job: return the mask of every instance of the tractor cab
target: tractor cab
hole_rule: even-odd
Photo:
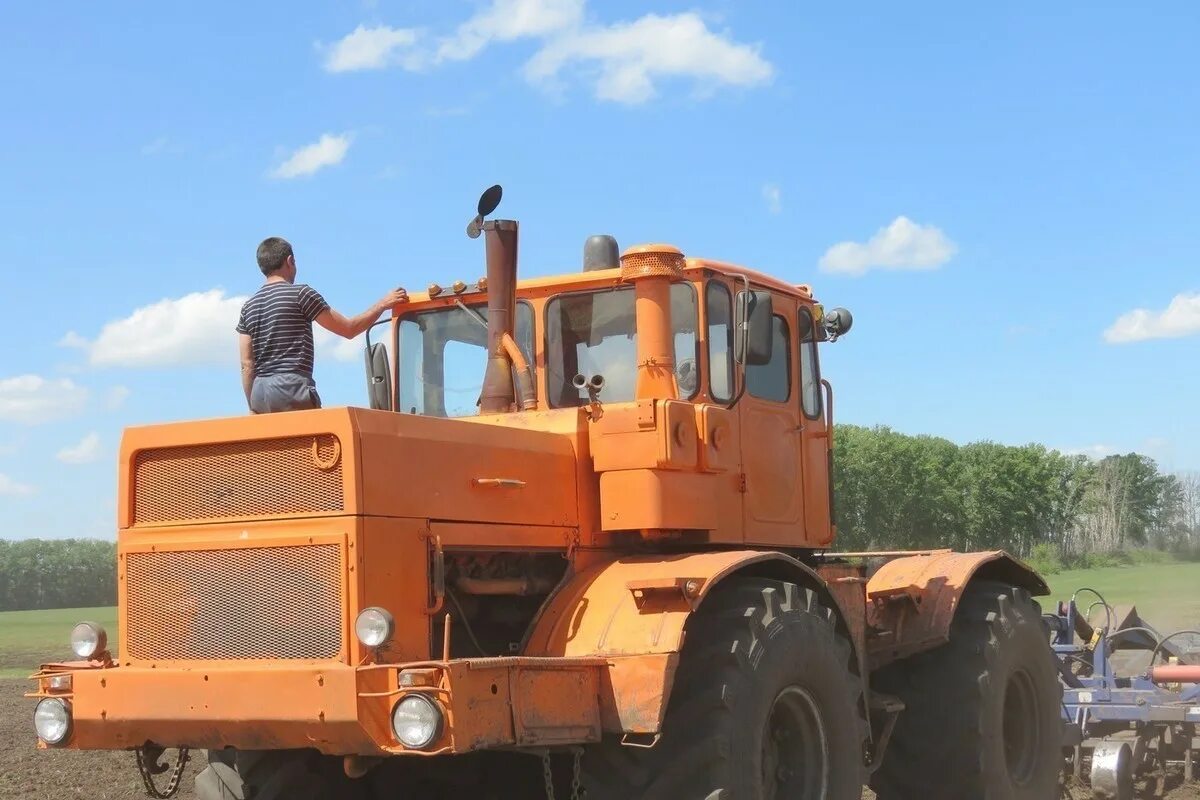
[[[577,419],[600,480],[601,529],[705,530],[710,541],[813,548],[828,547],[834,535],[831,489],[832,388],[821,378],[817,343],[835,340],[849,330],[853,319],[843,308],[825,313],[807,285],[795,285],[731,264],[689,257],[670,245],[641,245],[621,253],[613,236],[591,236],[584,245],[583,271],[516,283],[516,221],[483,221],[494,206],[486,195],[467,232],[487,234],[488,275],[471,284],[456,279],[446,289],[435,282],[373,331],[367,362],[372,407],[408,414],[461,418],[512,426],[511,412],[529,411]],[[606,509],[606,484],[614,504],[622,493],[649,491],[658,498],[633,515]],[[642,452],[638,436],[653,429],[653,451]],[[695,494],[713,503],[673,502]],[[669,505],[678,510],[648,515],[645,510]]]

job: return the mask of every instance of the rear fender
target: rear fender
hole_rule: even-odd
[[[655,734],[660,730],[689,620],[717,585],[735,575],[782,579],[819,592],[845,625],[842,611],[817,571],[782,553],[757,551],[728,551],[689,554],[627,557],[609,561],[581,570],[550,599],[527,641],[525,655],[549,657],[597,656],[607,658],[609,666],[601,682],[601,724],[607,733]]]
[[[868,662],[873,670],[899,659],[936,647],[949,641],[950,628],[962,594],[974,580],[997,580],[1025,589],[1035,596],[1050,594],[1047,584],[1033,569],[1018,559],[1002,551],[963,553],[941,552],[898,558],[885,563],[867,582],[867,621],[873,632],[868,648]]]

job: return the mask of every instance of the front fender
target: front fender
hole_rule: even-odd
[[[655,733],[660,730],[689,618],[719,582],[731,575],[748,572],[785,578],[812,588],[825,587],[822,578],[809,567],[782,553],[745,550],[618,558],[583,569],[560,588],[546,606],[527,641],[525,655],[549,657],[580,656],[604,656],[610,664],[601,686],[601,722],[606,733]]]

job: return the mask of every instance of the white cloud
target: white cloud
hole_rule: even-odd
[[[88,391],[67,378],[48,379],[37,375],[28,374],[0,380],[0,420],[25,424],[38,424],[74,416],[84,410],[88,396]]]
[[[327,55],[324,64],[325,71],[334,73],[381,69],[397,64],[409,70],[420,69],[423,60],[421,55],[413,49],[420,37],[420,31],[415,29],[380,26],[369,28],[360,24],[355,30],[330,46],[318,46]]]
[[[528,39],[541,40],[540,50],[524,65],[524,76],[533,83],[553,88],[567,70],[594,82],[594,93],[599,99],[628,104],[644,103],[657,95],[659,80],[677,78],[691,80],[701,97],[722,86],[756,86],[772,80],[774,68],[761,54],[759,46],[735,42],[728,32],[713,32],[699,15],[692,12],[667,15],[648,14],[632,21],[605,24],[587,21],[586,0],[494,0],[458,27],[452,35],[441,38],[434,53],[427,58],[420,49],[421,31],[383,27],[367,29],[362,26],[327,50],[326,69],[334,72],[400,66],[413,71],[435,64],[473,59],[491,44]]]
[[[577,28],[583,21],[585,0],[495,0],[492,4],[459,26],[454,36],[442,40],[437,51],[437,61],[459,61],[472,59],[493,41],[506,42],[529,37],[544,37],[564,30]]]
[[[93,432],[85,435],[79,443],[62,449],[57,453],[56,457],[61,463],[76,465],[90,463],[96,460],[100,451],[100,439],[98,434]]]
[[[270,173],[271,177],[278,179],[289,179],[310,176],[323,168],[341,163],[347,154],[351,141],[349,134],[334,135],[326,133],[316,142],[297,149],[285,160]]]
[[[108,411],[115,411],[122,407],[125,401],[130,396],[130,391],[127,387],[118,385],[110,388],[107,393],[105,399],[105,406]]]
[[[0,496],[9,495],[28,495],[34,493],[34,488],[30,485],[17,482],[5,474],[0,474]]]
[[[326,357],[343,362],[351,362],[362,358],[365,346],[365,334],[349,340],[332,333],[319,326],[314,326],[314,346],[318,358]],[[378,330],[373,335],[373,341],[379,341]]]
[[[1163,311],[1138,308],[1121,315],[1104,333],[1104,339],[1110,343],[1125,343],[1155,339],[1183,337],[1200,333],[1200,292],[1194,293],[1182,293],[1175,296]]]
[[[137,367],[156,367],[207,364],[233,365],[237,358],[237,338],[234,330],[242,305],[247,298],[243,296],[226,297],[222,288],[192,293],[177,299],[165,299],[134,310],[129,316],[105,324],[96,339],[90,341],[71,331],[60,342],[86,350],[89,363],[96,366]]]
[[[918,224],[904,216],[900,216],[887,226],[879,230],[865,244],[849,241],[839,243],[829,248],[820,260],[819,267],[823,272],[859,276],[871,269],[898,270],[931,270],[939,267],[951,259],[957,252],[957,246],[936,226]]]
[[[598,99],[630,104],[645,103],[657,94],[656,79],[673,77],[693,79],[699,93],[704,94],[721,85],[750,86],[766,83],[772,78],[775,69],[760,54],[760,47],[733,42],[728,36],[713,33],[696,13],[683,13],[667,16],[649,14],[629,23],[582,28],[553,38],[524,66],[526,78],[535,83],[553,82],[568,65],[577,61],[596,73],[594,91]]]
[[[765,184],[762,188],[762,195],[767,205],[768,211],[772,214],[779,214],[782,210],[782,195],[780,187],[774,184]]]

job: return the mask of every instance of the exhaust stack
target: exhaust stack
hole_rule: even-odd
[[[519,233],[517,220],[489,220],[482,225],[485,238],[488,303],[488,360],[482,389],[480,413],[503,413],[512,410],[516,397],[509,354],[505,350],[505,337],[511,339],[514,329],[514,316]]]

